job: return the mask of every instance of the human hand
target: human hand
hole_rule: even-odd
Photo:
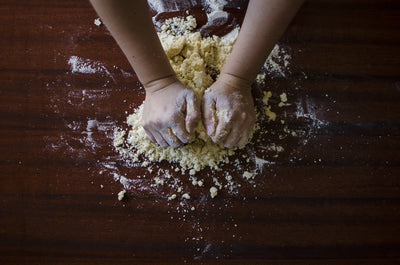
[[[147,135],[152,142],[156,142],[163,148],[170,146],[175,148],[181,145],[189,142],[193,139],[194,129],[201,117],[200,108],[195,93],[176,80],[160,89],[157,84],[150,89],[146,89],[146,96],[141,123]]]
[[[203,121],[208,134],[215,143],[223,144],[226,147],[230,148],[235,146],[242,147],[246,144],[255,122],[255,114],[254,105],[251,93],[251,82],[228,74],[222,74],[217,80],[206,92],[204,96],[203,109],[204,120]]]

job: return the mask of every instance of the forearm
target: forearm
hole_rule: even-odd
[[[253,81],[275,44],[279,39],[303,2],[303,0],[250,0],[243,24],[233,50],[221,72],[223,74],[229,74],[251,82]]]
[[[131,64],[139,79],[143,84],[147,90],[151,90],[154,84],[161,80],[165,80],[166,84],[176,79],[175,74],[163,50],[152,22],[147,3],[145,0],[137,0],[133,1],[127,0],[90,0],[96,11],[103,21],[113,36]]]

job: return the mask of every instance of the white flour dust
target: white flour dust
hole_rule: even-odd
[[[189,167],[183,170],[178,161],[170,163],[162,159],[151,161],[145,154],[131,155],[138,151],[127,140],[132,128],[123,127],[115,121],[115,117],[98,117],[95,109],[99,102],[108,102],[113,93],[116,72],[125,79],[134,75],[115,66],[109,67],[103,62],[72,55],[66,60],[70,68],[70,73],[82,78],[99,73],[112,79],[114,83],[105,80],[103,86],[98,88],[79,87],[71,81],[53,81],[46,84],[47,92],[51,94],[49,105],[55,114],[64,114],[68,110],[83,111],[93,114],[80,121],[71,120],[67,114],[64,120],[65,131],[52,136],[45,137],[47,151],[60,155],[76,158],[77,163],[81,161],[95,161],[94,166],[87,167],[93,178],[91,182],[102,189],[108,186],[106,182],[97,183],[96,179],[101,175],[109,177],[111,186],[118,182],[122,188],[112,194],[123,205],[136,196],[155,196],[154,205],[168,205],[168,213],[173,221],[190,221],[193,227],[185,241],[205,242],[204,232],[209,228],[196,218],[194,213],[201,213],[212,204],[219,205],[221,212],[234,206],[227,198],[232,196],[246,200],[242,193],[244,185],[247,191],[257,192],[257,187],[264,185],[264,179],[275,175],[273,167],[281,163],[294,161],[293,151],[300,142],[309,140],[312,133],[329,124],[320,118],[312,100],[303,100],[295,98],[291,92],[297,89],[298,84],[287,87],[271,87],[271,79],[285,79],[290,77],[289,67],[291,62],[290,53],[282,46],[276,45],[256,80],[256,90],[261,90],[261,98],[256,99],[259,129],[250,144],[244,149],[226,156],[216,168],[205,167],[199,171]],[[195,38],[183,40],[181,37],[194,28],[192,24],[180,28],[177,24],[182,23],[182,18],[171,22],[169,29],[175,36],[165,36],[165,41],[172,40],[169,46],[176,45],[176,53],[171,58],[185,59],[179,44],[187,46],[192,40],[208,43],[197,34]],[[202,1],[205,8],[209,25],[225,22],[227,14],[222,7],[229,1],[210,1]],[[182,5],[196,5],[199,1],[154,1],[149,1],[152,8],[159,13],[182,10]],[[239,27],[223,38],[215,38],[213,48],[223,44],[228,52],[238,33]],[[240,230],[237,226],[234,217],[230,214],[224,223],[226,232],[235,238],[240,239]],[[309,125],[309,130],[292,128],[290,123],[285,120],[296,119]],[[210,243],[198,247],[198,258],[210,251],[214,246]],[[216,75],[218,68],[213,65],[204,68]],[[56,92],[61,86],[65,90],[61,97]],[[188,72],[184,72],[175,65],[176,70],[186,77]],[[117,145],[118,156],[113,150],[112,141]],[[174,53],[173,49],[166,49],[170,56]],[[100,26],[101,21],[96,19],[95,24]],[[194,80],[186,78],[187,85]],[[208,61],[198,57],[207,65]],[[117,139],[113,134],[117,128]]]
[[[114,144],[116,149],[130,166],[146,168],[150,166],[149,172],[144,174],[141,178],[153,178],[157,187],[167,185],[172,191],[164,195],[167,200],[176,200],[186,194],[190,197],[190,192],[185,189],[185,183],[179,183],[183,176],[191,186],[203,188],[210,197],[214,198],[223,190],[228,193],[237,194],[243,180],[253,181],[265,165],[269,165],[275,162],[257,157],[252,149],[255,144],[250,144],[246,150],[241,150],[235,158],[234,154],[239,150],[233,149],[229,150],[212,142],[205,133],[203,128],[200,124],[198,137],[195,142],[176,149],[169,147],[164,149],[149,140],[140,123],[142,109],[138,108],[135,112],[127,118],[128,130],[118,129],[115,133]],[[213,82],[212,74],[218,75],[220,70],[231,50],[239,31],[237,28],[226,36],[220,38],[216,36],[204,38],[197,32],[192,32],[196,25],[196,20],[191,16],[184,18],[173,18],[165,21],[159,36],[166,53],[173,67],[181,81],[195,92],[201,101],[204,92]],[[285,123],[282,119],[278,120],[275,110],[288,105],[286,93],[278,93],[269,91],[264,93],[260,109],[258,113],[259,120],[267,123],[274,122]],[[280,73],[284,78],[290,57],[286,51],[277,45],[264,65],[275,66],[270,68],[264,66],[257,80],[260,85],[265,84],[265,78],[271,74]],[[254,139],[254,143],[258,145],[259,155],[267,154],[277,158],[285,149],[277,143],[264,141],[271,136],[268,131],[262,131],[259,138]],[[272,134],[277,134],[281,137],[293,137],[297,134],[286,125]],[[171,163],[171,170],[165,171],[159,169],[153,170],[161,161],[167,161]],[[124,189],[130,189],[131,185],[127,186],[126,175],[118,180],[124,185]],[[269,102],[269,98],[279,99],[275,106]],[[205,174],[199,172],[207,167],[212,172]],[[221,170],[226,170],[225,165],[234,168],[221,174]],[[242,180],[235,179],[231,175],[240,175]],[[137,181],[133,184],[143,183],[143,181]],[[255,128],[260,128],[259,122]]]
[[[98,61],[93,61],[89,59],[84,59],[77,56],[71,56],[68,62],[71,68],[72,73],[94,74],[97,73],[105,73],[110,74],[110,73],[104,65],[104,64]]]
[[[188,181],[194,186],[203,187],[207,190],[211,188],[220,190],[224,189],[228,192],[236,192],[241,185],[231,177],[233,171],[221,177],[219,172],[220,167],[216,166],[219,162],[223,166],[234,166],[234,171],[242,175],[246,172],[251,172],[256,179],[256,172],[261,172],[263,168],[276,163],[274,159],[270,160],[263,155],[267,153],[270,158],[278,158],[280,153],[285,152],[285,148],[278,143],[262,140],[271,135],[278,135],[280,139],[297,136],[296,132],[288,128],[283,117],[279,116],[276,111],[285,106],[290,106],[287,100],[275,103],[267,102],[270,97],[277,99],[283,93],[274,91],[273,93],[269,92],[268,99],[263,103],[261,109],[257,111],[260,121],[283,124],[281,131],[260,131],[261,138],[253,139],[258,146],[257,156],[249,147],[246,151],[240,151],[240,157],[235,157],[231,160],[225,157],[235,154],[229,150],[223,158],[215,163],[213,169],[207,176],[195,174],[204,167],[195,168],[187,167],[183,169],[173,163],[170,171],[161,171],[156,164],[164,160],[163,156],[154,160],[146,158],[146,153],[132,156],[135,152],[135,146],[129,146],[126,140],[131,132],[119,129],[114,137],[114,142],[123,158],[125,166],[143,168],[143,174],[135,180],[116,171],[115,165],[110,167],[111,160],[99,164],[106,170],[113,174],[115,180],[121,182],[126,190],[134,188],[145,190],[149,182],[145,180],[149,178],[152,183],[155,178],[162,179],[177,193],[182,193],[183,184],[178,182],[182,175],[187,174]],[[285,77],[288,72],[291,57],[283,48],[277,45],[274,48],[257,78],[257,83],[264,86],[266,78],[276,76]],[[112,122],[100,123],[96,118],[87,120],[87,124],[68,123],[66,127],[77,131],[81,130],[84,138],[77,140],[93,151],[101,144],[93,137],[94,133],[102,132],[106,129],[112,130],[118,127]],[[71,73],[88,74],[104,73],[112,76],[105,64],[99,61],[82,58],[74,55],[69,58],[68,63],[71,68]],[[111,90],[105,89],[78,90],[72,90],[68,92],[68,104],[75,106],[85,106],[88,99],[94,101],[100,98],[107,99]],[[170,21],[169,28],[174,28],[182,31],[169,36],[160,37],[162,41],[174,41],[175,35],[190,35],[194,27],[191,20],[177,19]],[[227,1],[203,1],[207,11],[208,22],[212,23],[214,18],[224,18],[226,14],[223,8]],[[163,1],[150,1],[150,6],[159,13],[181,8],[178,3],[173,1],[167,4]],[[220,40],[221,45],[225,45],[228,49],[224,48],[228,55],[238,33],[239,28],[237,28]],[[298,119],[299,117],[310,119],[318,126],[315,115],[306,113],[298,106],[296,114]],[[168,44],[162,43],[167,53],[171,55]],[[131,76],[131,74],[119,69],[123,75]],[[204,41],[201,37],[195,36],[196,41]],[[212,180],[211,184],[204,184],[208,178]],[[155,181],[156,186],[162,186],[159,182]],[[170,198],[172,194],[168,193],[165,198]],[[108,131],[107,138],[113,138]],[[172,55],[171,60],[180,53]],[[220,58],[226,58],[225,54]],[[174,9],[170,5],[175,5]],[[224,61],[220,61],[221,66]],[[176,65],[175,70],[179,70]],[[188,78],[186,82],[191,82]],[[214,196],[218,193],[213,192]]]
[[[295,114],[297,119],[303,118],[309,120],[311,123],[309,127],[312,132],[313,132],[322,128],[330,124],[329,123],[329,122],[317,118],[318,111],[318,107],[310,100],[305,100],[297,102],[296,103],[296,107],[297,109]]]
[[[108,69],[105,64],[99,61],[89,59],[85,59],[74,55],[69,58],[68,63],[70,67],[71,73],[90,74],[96,74],[100,73],[110,77],[114,83],[118,83],[117,82],[112,72],[114,69],[115,74],[115,70],[121,74],[124,78],[128,78],[133,76],[132,74],[116,66],[112,66],[112,70]]]

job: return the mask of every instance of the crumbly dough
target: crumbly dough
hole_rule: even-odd
[[[126,190],[123,190],[119,192],[118,195],[118,200],[121,201],[123,200],[126,192]]]
[[[232,49],[240,28],[237,28],[222,38],[215,36],[204,38],[197,32],[192,32],[196,25],[196,21],[191,15],[185,18],[169,18],[161,28],[162,30],[158,35],[169,60],[179,79],[188,87],[193,90],[201,102],[205,91],[214,82]],[[142,163],[165,161],[179,163],[180,167],[175,168],[175,172],[188,170],[191,176],[207,166],[218,171],[222,163],[229,163],[229,157],[235,153],[235,148],[228,149],[221,145],[215,144],[207,135],[203,124],[200,121],[195,131],[196,137],[192,143],[176,148],[169,147],[162,148],[149,140],[141,124],[143,105],[141,105],[134,113],[127,118],[127,124],[131,127],[128,132],[117,129],[114,133],[114,145],[119,153],[133,162],[139,162],[142,155],[148,160]],[[277,61],[283,61],[286,67],[290,56],[284,55],[282,58],[280,46],[276,45],[264,65],[264,69],[273,69],[284,74]],[[268,100],[271,96],[272,92],[265,92],[263,101],[265,105],[263,114],[269,117],[270,121],[275,121],[276,115],[268,104]],[[223,110],[215,113],[215,120],[229,120],[228,110]],[[265,83],[265,73],[258,75],[256,82]],[[256,123],[255,130],[260,127]]]
[[[190,199],[190,195],[188,193],[184,193],[182,196],[183,199]]]
[[[216,187],[212,186],[210,189],[210,194],[211,198],[213,198],[217,196],[218,194],[218,189]]]
[[[232,49],[238,30],[236,30],[236,34],[230,34],[229,37],[222,38],[214,36],[203,39],[199,32],[190,32],[196,25],[196,21],[191,15],[185,19],[179,18],[168,19],[159,34],[160,40],[174,70],[181,81],[188,87],[194,91],[201,102],[205,90],[214,82],[214,78],[218,75]],[[127,118],[127,122],[131,129],[126,138],[126,143],[130,148],[122,148],[125,141],[125,134],[121,131],[115,131],[114,144],[120,152],[134,160],[138,160],[140,155],[144,155],[151,161],[160,161],[165,160],[179,163],[183,171],[190,169],[190,174],[193,175],[198,171],[207,166],[214,169],[218,169],[221,162],[229,163],[228,157],[234,154],[234,149],[228,149],[220,145],[214,143],[207,135],[202,123],[200,121],[195,131],[196,138],[192,143],[176,148],[169,147],[165,148],[161,148],[157,144],[150,141],[141,125],[141,121],[143,105]],[[225,113],[220,113],[225,118]]]
[[[258,173],[245,171],[243,174],[243,177],[248,180],[253,179],[254,179],[257,174]]]

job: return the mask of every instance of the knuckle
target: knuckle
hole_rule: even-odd
[[[177,141],[175,141],[170,145],[174,148],[178,148],[177,147],[181,146],[181,143]]]
[[[161,147],[165,148],[169,146],[168,145],[167,143],[163,141],[159,141],[158,143]]]
[[[150,130],[150,125],[147,121],[143,121],[142,119],[141,123],[142,127],[146,130]]]
[[[242,112],[240,116],[241,120],[247,120],[249,118],[247,113],[246,112]]]
[[[224,145],[226,148],[230,148],[234,147],[234,144],[230,142],[229,143],[225,143]]]

